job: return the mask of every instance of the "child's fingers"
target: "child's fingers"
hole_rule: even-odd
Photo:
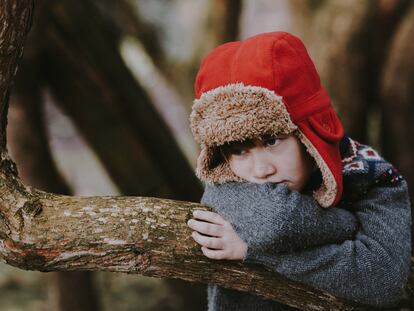
[[[190,219],[187,223],[190,228],[206,235],[213,236],[221,237],[222,235],[223,230],[223,226],[210,223],[201,221],[198,221],[194,219]]]
[[[193,239],[198,243],[203,246],[214,249],[223,249],[223,244],[221,238],[211,237],[204,236],[195,231],[192,234]]]
[[[200,248],[201,249],[204,255],[207,257],[211,259],[217,259],[215,260],[225,259],[225,251],[221,250],[216,250],[210,249],[204,246]]]
[[[213,212],[200,210],[194,210],[193,213],[194,218],[203,220],[218,224],[222,224],[222,226],[225,222],[225,220],[218,214]]]

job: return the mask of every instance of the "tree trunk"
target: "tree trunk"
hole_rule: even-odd
[[[112,23],[114,28],[116,28],[119,37],[126,36],[131,36],[137,39],[142,45],[146,53],[158,69],[165,74],[169,65],[166,60],[165,54],[160,41],[160,34],[158,29],[151,24],[143,20],[137,13],[137,7],[131,5],[131,0],[120,0],[116,1],[108,0],[98,0],[100,1],[95,1],[103,16],[107,16],[107,23]]]
[[[413,104],[414,100],[414,43],[412,36],[414,29],[414,5],[412,2],[411,7],[399,26],[393,39],[390,51],[389,56],[386,60],[383,71],[381,89],[383,114],[382,135],[384,143],[384,155],[392,161],[406,178],[409,185],[411,185],[411,202],[414,202],[414,169],[413,165],[414,153],[414,146],[413,142],[414,132],[414,108]],[[414,236],[414,225],[412,228],[412,236]],[[414,211],[412,217],[414,224]]]
[[[239,23],[240,17],[242,10],[242,0],[213,0],[213,8],[210,12],[212,15],[213,22],[212,23],[213,27],[214,41],[214,46],[227,42],[237,40],[239,35]]]
[[[373,16],[372,2],[365,0],[354,0],[348,1],[335,0],[321,2],[318,6],[297,9],[293,12],[305,12],[308,16],[302,20],[299,15],[294,19],[299,25],[299,32],[303,35],[310,54],[314,60],[320,74],[323,85],[327,88],[333,103],[345,127],[350,135],[359,141],[366,142],[367,137],[365,127],[368,113],[366,79],[366,66],[367,62],[366,55],[363,51],[368,38],[367,25],[372,22]],[[296,1],[295,4],[301,6],[310,6],[308,2]],[[307,21],[307,24],[303,24],[303,20]]]
[[[0,4],[0,65],[0,120],[1,124],[0,133],[0,150],[6,150],[6,138],[7,116],[8,103],[10,87],[17,70],[17,61],[22,55],[24,42],[31,26],[33,9],[33,1],[29,0],[21,1],[2,1]]]
[[[109,174],[124,194],[130,195],[135,194],[192,200],[199,200],[202,190],[201,185],[163,122],[157,114],[146,93],[136,82],[121,59],[118,49],[119,40],[100,16],[89,1],[78,2],[63,0],[51,3],[45,18],[48,22],[42,30],[44,40],[41,44],[44,49],[42,55],[45,80],[59,103],[73,120],[89,143],[101,159]]]
[[[55,311],[93,311],[100,310],[99,302],[96,293],[94,283],[94,273],[90,271],[66,271],[64,272],[57,272],[50,275],[51,284],[49,284],[49,297],[51,309]]]

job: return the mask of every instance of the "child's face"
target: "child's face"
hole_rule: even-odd
[[[303,145],[295,135],[291,134],[289,135],[268,137],[261,140],[257,139],[253,140],[254,145],[249,147],[243,147],[233,148],[227,157],[230,166],[235,175],[249,182],[258,183],[272,182],[277,183],[285,183],[292,190],[301,191],[306,184],[315,166],[314,160],[306,151]]]

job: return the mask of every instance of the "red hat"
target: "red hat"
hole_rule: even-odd
[[[328,94],[321,85],[318,73],[301,40],[291,34],[283,32],[271,32],[257,35],[242,41],[230,42],[217,47],[203,59],[195,83],[195,92],[196,96],[190,117],[190,125],[195,138],[202,145],[197,161],[196,175],[205,183],[222,183],[232,181],[243,181],[234,174],[225,160],[217,163],[213,160],[218,147],[226,142],[256,138],[264,134],[276,135],[294,133],[305,146],[310,155],[314,158],[321,172],[323,181],[320,187],[312,194],[322,207],[334,206],[342,196],[342,166],[339,148],[339,143],[343,136],[343,127],[332,106]]]

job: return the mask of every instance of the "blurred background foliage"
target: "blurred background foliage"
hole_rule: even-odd
[[[189,131],[188,118],[193,98],[193,83],[200,60],[207,52],[218,44],[269,31],[290,31],[304,40],[348,133],[357,140],[374,146],[403,173],[411,185],[414,181],[413,159],[414,87],[414,46],[412,38],[414,23],[414,1],[406,0],[318,0],[153,0],[149,1],[139,0],[36,0],[34,23],[28,38],[11,97],[8,130],[8,148],[19,169],[20,176],[26,183],[50,192],[78,195],[142,195],[198,201],[203,188],[193,174],[198,148]],[[0,310],[201,310],[206,308],[205,287],[172,280],[162,280],[133,275],[96,272],[63,272],[53,273],[27,272],[0,264]]]

